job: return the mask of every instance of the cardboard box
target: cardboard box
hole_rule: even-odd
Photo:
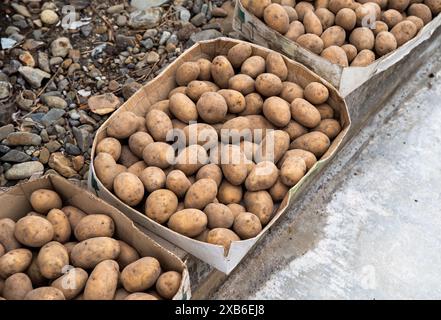
[[[340,121],[343,129],[335,139],[326,153],[303,178],[296,186],[292,188],[273,218],[265,227],[259,235],[254,238],[232,243],[228,254],[224,256],[224,247],[198,241],[179,234],[168,228],[155,222],[142,213],[126,205],[104,187],[96,176],[92,161],[90,166],[89,185],[98,194],[100,198],[110,203],[136,222],[146,228],[178,246],[198,258],[213,266],[224,273],[230,273],[239,262],[294,201],[299,194],[330,160],[339,148],[350,126],[350,120],[346,104],[336,89],[325,80],[321,78],[302,65],[290,59],[284,58],[289,70],[289,79],[298,83],[304,87],[310,82],[317,81],[327,86],[330,92],[329,102],[340,114]],[[156,102],[167,98],[169,91],[176,87],[174,77],[176,69],[184,62],[193,61],[201,57],[208,57],[213,58],[218,55],[225,55],[231,47],[243,41],[226,38],[218,38],[218,39],[201,42],[193,46],[184,53],[155,78],[138,91],[107,120],[97,132],[93,145],[91,157],[95,158],[95,149],[99,141],[106,137],[106,128],[113,117],[120,112],[129,111],[144,116],[146,107]],[[253,49],[253,53],[265,56],[272,51],[266,48],[251,44]]]
[[[54,175],[51,175],[26,183],[18,185],[1,194],[0,192],[0,218],[10,218],[15,221],[24,216],[32,210],[29,200],[33,191],[43,188],[54,190],[59,194],[63,201],[63,205],[72,205],[89,214],[106,214],[112,218],[116,227],[116,238],[124,241],[135,248],[141,256],[149,256],[157,258],[164,270],[173,270],[182,273],[182,282],[177,294],[172,298],[175,300],[185,300],[190,299],[191,295],[190,282],[188,271],[186,265],[176,256],[161,246],[134,226],[133,222],[119,211],[87,191],[76,186],[59,176]]]
[[[350,93],[368,81],[374,76],[383,72],[404,58],[415,48],[424,41],[430,38],[435,31],[441,26],[441,15],[437,16],[420,31],[418,35],[394,51],[376,60],[371,64],[365,67],[342,67],[327,60],[305,49],[296,43],[270,28],[261,20],[246,10],[240,0],[237,0],[235,10],[233,22],[233,29],[245,38],[254,43],[270,48],[283,54],[303,64],[327,80],[339,90],[344,98]]]

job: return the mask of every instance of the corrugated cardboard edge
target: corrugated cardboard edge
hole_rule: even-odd
[[[105,214],[111,216],[114,221],[116,226],[117,238],[126,242],[138,250],[141,256],[151,256],[157,258],[165,270],[172,270],[180,272],[182,276],[181,286],[172,300],[187,300],[191,298],[191,290],[189,274],[186,265],[175,255],[164,248],[137,228],[130,219],[116,209],[87,191],[76,186],[59,176],[55,175],[49,175],[30,182],[20,184],[0,194],[0,218],[10,218],[15,221],[24,216],[32,210],[29,200],[31,193],[38,189],[44,188],[56,191],[62,197],[64,205],[72,205],[89,214]]]
[[[318,55],[311,52],[301,47],[295,42],[290,40],[284,36],[268,27],[265,23],[245,9],[240,0],[236,0],[233,22],[233,29],[247,39],[254,42],[280,52],[297,61],[305,65],[327,80],[337,88],[344,97],[362,85],[374,76],[384,71],[406,57],[409,53],[421,43],[431,37],[432,35],[441,24],[441,13],[421,30],[418,35],[391,53],[378,59],[373,63],[366,67],[342,67],[332,63]]]
[[[350,119],[346,103],[339,93],[331,84],[302,65],[290,59],[283,57],[290,70],[289,80],[294,81],[303,86],[312,81],[322,82],[330,91],[330,104],[339,111],[341,117],[340,121],[343,129],[333,142],[321,160],[316,163],[296,186],[292,188],[273,218],[265,227],[259,235],[254,238],[231,243],[229,253],[225,256],[223,247],[198,241],[179,234],[166,227],[155,222],[140,212],[126,205],[104,187],[96,177],[92,161],[90,166],[89,185],[101,198],[116,207],[135,221],[155,233],[223,272],[229,274],[240,261],[266,232],[277,220],[298,195],[312,180],[330,160],[339,148],[350,126]],[[146,107],[162,99],[166,99],[169,91],[175,87],[174,74],[178,66],[184,62],[206,56],[214,57],[219,54],[226,54],[229,48],[244,41],[226,38],[218,38],[218,39],[200,42],[189,49],[171,64],[159,75],[143,87],[114,113],[102,126],[98,131],[94,140],[91,157],[94,158],[97,143],[106,136],[105,130],[115,114],[128,110],[132,111],[141,115],[145,113]],[[266,56],[272,50],[252,44],[254,53]]]

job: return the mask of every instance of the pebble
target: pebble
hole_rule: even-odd
[[[49,150],[46,148],[44,147],[40,149],[39,160],[42,164],[47,164],[49,160],[50,154]]]
[[[93,113],[101,115],[104,115],[112,112],[118,108],[120,104],[120,100],[112,93],[105,93],[105,94],[93,96],[89,98],[88,103],[89,108]]]
[[[191,15],[190,11],[185,8],[181,8],[183,9],[180,9],[179,14],[179,19],[183,22],[189,22],[191,17]]]
[[[56,39],[51,43],[51,44],[50,48],[52,56],[59,57],[66,57],[68,54],[70,49],[72,49],[72,46],[69,39],[65,37],[61,37]]]
[[[26,6],[15,3],[11,3],[11,7],[19,14],[25,17],[30,18],[31,18],[31,14],[30,13],[26,7]]]
[[[25,64],[26,66],[33,67],[35,66],[35,61],[33,57],[28,51],[23,51],[19,56],[19,60]]]
[[[124,11],[124,4],[120,4],[111,6],[107,9],[107,13],[112,14],[120,13],[120,12]]]
[[[86,129],[82,128],[83,126],[79,127],[73,127],[72,130],[76,141],[78,146],[82,152],[87,152],[92,143],[92,135]]]
[[[35,174],[42,174],[44,170],[44,168],[43,164],[38,161],[28,161],[30,162],[25,162],[13,165],[10,169],[6,171],[5,176],[6,179],[11,180],[19,180],[28,178]]]
[[[215,17],[219,17],[224,18],[222,17],[227,17],[228,13],[226,10],[220,7],[214,7],[211,12],[212,16]]]
[[[47,25],[52,25],[56,24],[59,20],[59,18],[57,14],[53,11],[48,9],[44,10],[43,10],[40,15],[40,18],[43,23]]]
[[[46,78],[50,78],[50,74],[44,71],[37,68],[34,68],[26,66],[23,66],[18,69],[18,71],[23,77],[31,86],[35,88],[39,88],[41,86],[41,82]]]
[[[116,80],[111,80],[108,85],[109,90],[112,91],[117,91],[115,90],[119,89],[120,85],[119,84]]]
[[[126,26],[127,22],[127,17],[124,15],[118,15],[116,20],[116,24],[120,27],[122,27]]]
[[[161,45],[165,44],[168,39],[170,38],[171,34],[172,33],[168,31],[164,31],[161,36],[159,43],[159,45]]]
[[[85,161],[83,156],[81,155],[77,156],[75,156],[72,160],[73,167],[77,172],[79,171],[83,168],[84,164]]]
[[[40,136],[36,134],[27,132],[13,132],[9,134],[8,135],[6,141],[7,145],[12,146],[22,146],[33,145],[37,146],[41,144],[41,140],[42,140]]]
[[[153,48],[154,44],[152,39],[151,38],[147,38],[146,40],[141,41],[141,44],[148,50],[152,48]]]
[[[134,36],[126,36],[121,34],[117,34],[115,40],[117,48],[118,47],[123,49],[129,47],[134,47],[136,44],[136,40]]]
[[[51,108],[63,109],[67,108],[67,103],[63,98],[56,96],[49,95],[45,95],[41,97],[42,102]]]
[[[70,143],[66,143],[65,146],[66,153],[70,155],[79,155],[81,154],[81,150],[75,145]]]
[[[205,23],[206,22],[206,18],[204,13],[201,12],[194,16],[190,21],[191,23],[197,27],[198,27]]]
[[[125,100],[129,99],[135,92],[139,90],[142,86],[141,84],[134,81],[129,83],[128,83],[123,86],[121,91]]]
[[[11,149],[7,146],[3,145],[0,144],[0,156],[2,156],[9,152],[10,150]]]
[[[65,112],[63,109],[54,108],[54,109],[49,110],[42,118],[40,122],[46,127],[50,126],[51,125],[55,122],[62,118],[64,116]]]
[[[49,159],[48,163],[49,167],[53,169],[59,173],[61,175],[67,178],[71,178],[72,177],[77,176],[77,173],[73,168],[71,160],[64,155],[60,152],[54,152],[56,153],[52,153]]]
[[[14,126],[11,124],[7,124],[7,125],[0,127],[0,142],[7,137],[10,133],[14,132]]]
[[[5,31],[5,35],[10,36],[12,35],[20,32],[20,29],[16,27],[12,26],[8,26]]]
[[[51,154],[52,153],[60,149],[61,148],[61,144],[57,141],[55,140],[53,140],[45,144],[45,146],[48,150]]]
[[[41,69],[46,72],[50,72],[50,67],[48,55],[47,53],[40,51],[37,54],[37,59],[40,70]]]
[[[11,150],[0,158],[0,161],[7,162],[14,162],[19,163],[29,161],[31,160],[31,157],[25,153],[21,151],[14,149]]]
[[[159,61],[160,59],[160,57],[158,53],[154,51],[150,51],[147,55],[146,58],[146,62],[149,64],[153,64]]]
[[[204,30],[197,33],[193,34],[190,36],[190,40],[192,43],[193,44],[199,41],[201,41],[213,39],[220,37],[222,37],[222,33],[214,29],[210,29],[208,30]]]
[[[41,41],[37,41],[34,39],[26,39],[22,46],[23,49],[26,50],[33,51],[38,49],[44,46],[45,44],[45,43]]]
[[[0,81],[0,100],[3,99],[7,98],[10,96],[12,87],[10,83],[5,81]]]
[[[129,19],[129,26],[135,29],[148,28],[152,28],[158,25],[161,19],[163,12],[163,8],[150,8],[143,10],[137,10],[131,13]]]

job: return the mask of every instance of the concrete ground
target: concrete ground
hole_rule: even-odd
[[[339,156],[333,163],[331,172],[317,182],[317,186],[308,192],[302,202],[281,219],[258,246],[229,277],[212,297],[222,299],[432,299],[441,299],[441,71],[441,61],[439,51],[415,74],[403,75],[403,84],[379,114],[344,148]]]

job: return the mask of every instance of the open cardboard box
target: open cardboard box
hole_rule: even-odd
[[[126,205],[107,189],[103,185],[96,176],[92,160],[90,166],[89,185],[98,195],[102,199],[119,209],[129,217],[144,227],[176,245],[198,258],[213,266],[226,274],[230,273],[241,260],[294,201],[301,191],[305,188],[330,160],[337,151],[350,127],[350,119],[345,101],[334,87],[326,81],[299,63],[284,57],[289,70],[288,81],[294,81],[304,87],[310,82],[315,81],[323,83],[329,90],[330,94],[328,103],[340,114],[341,132],[333,141],[329,149],[322,157],[309,171],[296,186],[294,186],[274,214],[273,218],[256,237],[232,243],[226,256],[222,246],[210,244],[186,237],[152,220],[142,213]],[[226,55],[230,48],[243,41],[226,38],[218,38],[218,39],[200,42],[190,48],[171,64],[159,75],[139,90],[106,121],[97,132],[93,145],[91,156],[94,160],[96,146],[106,135],[106,128],[114,116],[120,112],[129,111],[141,116],[145,116],[146,108],[158,101],[166,99],[170,90],[176,87],[174,76],[177,68],[186,61],[193,61],[201,57],[213,58],[218,55]],[[251,44],[254,53],[264,57],[272,51],[266,48]]]
[[[404,58],[415,48],[424,41],[430,38],[441,24],[441,13],[429,23],[412,39],[392,52],[376,60],[371,64],[365,67],[342,67],[327,60],[318,55],[311,52],[267,26],[264,22],[246,10],[240,0],[236,0],[236,4],[233,22],[233,29],[245,38],[254,43],[270,48],[283,54],[303,64],[327,80],[338,89],[344,98],[353,91],[368,81],[376,75],[383,72]]]
[[[45,177],[29,182],[15,186],[4,193],[0,193],[0,218],[10,218],[15,221],[24,216],[32,210],[29,200],[33,191],[43,188],[54,190],[59,194],[63,201],[63,205],[71,205],[76,207],[88,214],[105,214],[111,217],[115,224],[116,234],[116,238],[124,241],[135,248],[141,256],[148,256],[155,257],[160,263],[163,270],[180,272],[182,276],[182,280],[181,285],[177,293],[173,298],[175,300],[185,300],[190,299],[191,295],[190,282],[188,271],[186,265],[176,256],[161,246],[156,242],[136,228],[133,222],[119,211],[87,191],[76,186],[59,176],[55,175],[50,175]]]

